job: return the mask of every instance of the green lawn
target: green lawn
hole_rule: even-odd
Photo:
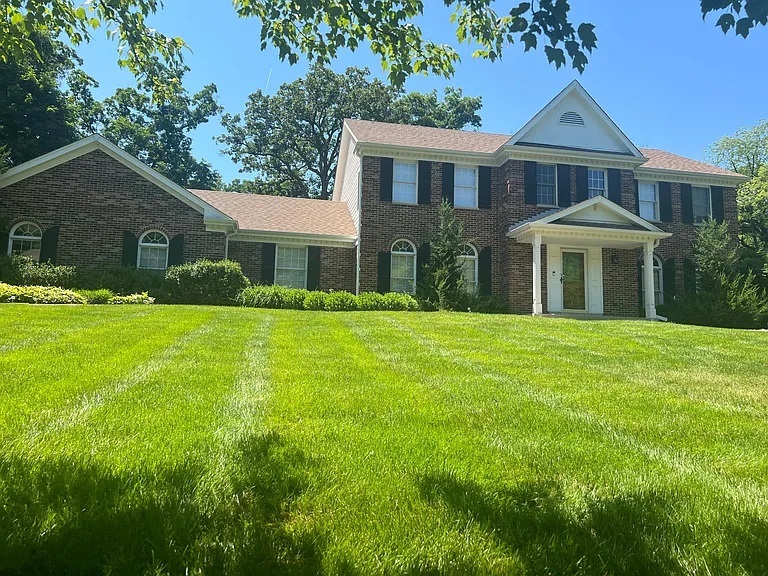
[[[602,322],[436,313],[324,313],[178,306],[76,307],[0,305],[0,573],[44,573],[415,574],[765,574],[768,569],[768,334],[635,322]]]

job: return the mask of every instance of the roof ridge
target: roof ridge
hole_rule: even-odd
[[[344,122],[364,122],[374,124],[397,126],[402,126],[415,128],[451,132],[459,132],[467,134],[473,134],[511,138],[511,134],[496,132],[490,132],[479,130],[469,130],[462,128],[458,129],[454,128],[448,128],[406,123],[394,122],[379,121],[363,119],[345,118]]]

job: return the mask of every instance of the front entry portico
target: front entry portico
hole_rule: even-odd
[[[603,249],[634,250],[643,248],[644,276],[642,280],[646,319],[657,319],[653,273],[653,252],[659,241],[671,235],[605,198],[599,196],[570,207],[531,219],[513,226],[507,235],[520,243],[531,243],[533,250],[533,268],[532,272],[533,296],[532,310],[534,315],[543,314],[544,305],[542,298],[542,264],[546,273],[547,311],[553,313],[603,315],[605,291],[603,269]],[[546,245],[546,263],[542,262],[542,245]]]

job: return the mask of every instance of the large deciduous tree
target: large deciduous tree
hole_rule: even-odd
[[[219,182],[220,176],[207,161],[196,159],[192,152],[192,140],[189,133],[222,111],[216,100],[217,87],[212,83],[192,95],[180,84],[187,67],[166,71],[167,76],[177,79],[167,85],[174,86],[161,101],[153,97],[152,85],[143,81],[135,88],[121,88],[103,102],[89,101],[89,90],[80,90],[80,100],[85,102],[79,109],[84,112],[81,116],[80,123],[85,129],[99,132],[108,139],[173,181],[185,187],[198,188],[213,188]]]
[[[707,158],[714,163],[753,178],[757,175],[761,167],[768,164],[768,120],[764,120],[753,127],[740,128],[733,136],[727,136],[720,139],[707,150]]]
[[[223,124],[228,131],[218,139],[225,147],[225,152],[241,165],[243,171],[257,173],[272,186],[292,195],[328,198],[334,181],[344,119],[349,118],[410,123],[456,129],[481,125],[477,112],[481,106],[481,98],[464,97],[460,90],[447,89],[444,102],[439,101],[436,93],[403,95],[401,91],[370,77],[367,69],[349,68],[342,75],[322,66],[313,66],[306,77],[282,85],[273,96],[258,91],[249,97],[244,115],[224,115]]]
[[[48,35],[34,35],[33,41],[42,58],[20,58],[0,63],[0,147],[4,147],[7,165],[17,165],[74,141],[78,136],[76,113],[67,94],[61,87],[81,62],[73,50]]]
[[[260,46],[262,50],[271,44],[279,50],[280,58],[295,64],[301,54],[318,63],[328,63],[343,49],[356,50],[363,44],[379,57],[393,84],[400,87],[410,74],[430,73],[451,77],[460,58],[454,45],[437,43],[425,36],[417,20],[441,8],[438,1],[410,0],[319,0],[298,2],[294,0],[234,0],[235,10],[240,17],[254,17],[261,21]],[[0,62],[8,62],[31,53],[39,54],[33,39],[34,34],[43,31],[68,38],[74,45],[89,41],[97,29],[106,29],[108,36],[117,39],[119,63],[150,83],[156,93],[162,94],[168,87],[161,72],[164,65],[180,64],[185,44],[182,39],[168,37],[147,25],[147,19],[162,8],[162,0],[5,0],[0,19]],[[597,40],[592,23],[572,23],[569,0],[443,0],[443,5],[451,9],[450,24],[454,27],[457,42],[477,46],[472,56],[492,60],[500,59],[509,46],[519,42],[528,51],[542,44],[547,59],[559,68],[569,62],[576,70],[583,71]],[[768,0],[700,0],[701,15],[720,15],[715,24],[726,33],[732,31],[746,38],[754,26],[768,24]]]

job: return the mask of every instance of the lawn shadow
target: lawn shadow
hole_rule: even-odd
[[[725,550],[715,551],[707,558],[692,535],[691,527],[677,520],[674,501],[658,494],[633,494],[590,500],[575,512],[567,512],[567,500],[562,488],[554,481],[524,482],[512,487],[495,488],[460,478],[450,472],[420,476],[418,485],[422,498],[434,504],[442,503],[465,523],[471,520],[481,525],[488,534],[520,557],[526,566],[526,574],[562,574],[629,575],[690,574],[691,566],[680,565],[679,550],[690,553],[715,573],[764,574],[768,561],[768,523],[753,514],[726,517],[715,529],[724,531]]]
[[[320,555],[312,541],[295,541],[285,528],[291,505],[304,489],[301,471],[309,464],[303,454],[287,445],[279,435],[272,433],[247,437],[239,443],[223,474],[202,487],[207,471],[202,464],[186,464],[170,469],[132,469],[115,472],[94,461],[85,462],[65,457],[52,458],[0,457],[0,574],[97,573],[132,574],[145,572],[184,573],[187,566],[206,573],[251,574],[318,574]]]

